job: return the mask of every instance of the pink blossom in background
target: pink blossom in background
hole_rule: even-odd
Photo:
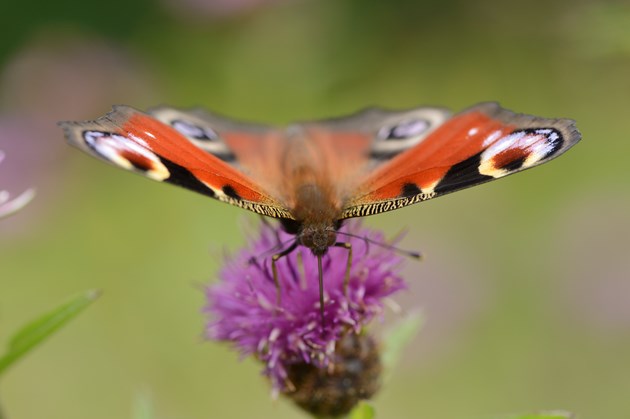
[[[26,216],[51,212],[54,207],[53,203],[62,198],[65,182],[66,157],[71,152],[57,123],[60,120],[77,120],[94,118],[110,110],[113,103],[151,103],[150,78],[139,61],[117,46],[98,39],[84,39],[47,33],[32,41],[14,54],[0,71],[0,149],[10,156],[0,169],[3,189],[18,191],[33,187],[38,190],[38,198],[27,211],[20,214],[14,223],[4,223],[0,227],[1,232],[19,229]]]
[[[21,212],[11,219],[10,223],[4,222],[0,224],[0,238],[9,238],[9,233],[19,233],[22,229],[32,227],[30,221],[35,217],[44,214],[50,210],[49,204],[58,199],[60,187],[59,182],[59,174],[63,168],[61,157],[64,145],[62,137],[57,141],[61,144],[56,144],[52,135],[53,126],[49,126],[46,122],[24,115],[0,114],[0,149],[4,152],[6,157],[0,166],[0,189],[8,191],[14,196],[16,193],[33,188],[37,189],[37,200],[30,205],[27,210]]]
[[[28,204],[33,198],[35,194],[35,190],[31,188],[16,196],[12,196],[8,191],[0,189],[0,218],[6,217],[18,211]],[[3,151],[0,149],[0,164],[4,160],[5,156]]]

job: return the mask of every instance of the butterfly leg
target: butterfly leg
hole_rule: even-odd
[[[271,260],[272,268],[273,278],[277,293],[277,297],[276,302],[278,306],[281,301],[281,290],[277,268],[276,263],[279,259],[289,254],[295,250],[298,245],[298,241],[294,241],[289,247],[279,253],[272,256],[272,262]]]
[[[341,242],[337,242],[333,246],[344,248],[348,250],[348,255],[343,287],[344,291],[344,294],[347,298],[348,294],[348,291],[352,261],[353,257],[353,251],[351,243]]]

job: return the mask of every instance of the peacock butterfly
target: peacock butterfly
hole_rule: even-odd
[[[525,170],[555,158],[577,143],[582,137],[571,119],[548,119],[511,112],[494,103],[481,103],[455,115],[443,108],[425,107],[402,111],[393,111],[371,108],[346,117],[296,123],[280,129],[255,123],[238,122],[200,109],[182,110],[170,107],[157,107],[145,113],[128,106],[115,106],[110,113],[93,121],[60,123],[70,143],[88,153],[112,164],[159,181],[175,184],[265,216],[280,219],[286,231],[296,235],[296,241],[272,258],[276,284],[275,261],[301,245],[308,247],[319,261],[331,246],[349,246],[337,241],[337,231],[344,219],[372,215],[397,209]],[[353,255],[349,248],[348,269]]]

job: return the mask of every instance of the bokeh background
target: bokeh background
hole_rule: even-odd
[[[235,117],[273,123],[342,115],[373,104],[397,109],[432,103],[460,110],[480,101],[495,100],[513,110],[550,117],[570,117],[576,120],[585,140],[561,158],[529,172],[365,221],[394,234],[404,227],[410,231],[403,246],[424,251],[424,263],[408,262],[406,273],[412,290],[397,300],[406,310],[423,309],[427,325],[404,353],[401,365],[376,399],[377,418],[478,418],[555,408],[569,409],[584,418],[630,418],[630,196],[629,191],[630,3],[619,1],[505,1],[255,0],[113,0],[106,2],[60,1],[3,2],[0,29],[0,147],[7,155],[0,167],[0,188],[16,193],[35,186],[39,195],[24,211],[0,222],[0,343],[25,322],[80,291],[100,287],[104,297],[11,371],[0,384],[2,406],[12,418],[112,419],[130,417],[138,394],[150,395],[159,418],[303,417],[289,402],[269,400],[269,388],[252,359],[241,362],[226,346],[202,341],[204,298],[199,286],[213,281],[225,249],[235,250],[246,241],[243,225],[250,217],[238,209],[109,167],[67,146],[55,121],[90,119],[109,111],[111,104],[123,103],[142,108],[163,103],[184,107],[198,105]]]

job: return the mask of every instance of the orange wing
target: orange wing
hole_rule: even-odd
[[[225,147],[218,137],[213,139],[209,128],[191,123],[187,125],[180,124],[168,125],[144,113],[127,106],[116,106],[112,112],[94,121],[59,123],[63,128],[70,143],[92,155],[124,169],[138,173],[155,180],[172,183],[260,214],[278,218],[293,218],[289,210],[263,187],[237,168],[229,164],[230,149]],[[197,144],[192,139],[208,140],[208,144],[215,147],[215,154]]]
[[[547,119],[510,112],[493,103],[482,103],[451,118],[415,145],[378,167],[368,175],[355,196],[350,198],[343,211],[342,218],[364,216],[389,211],[521,171],[548,161],[560,155],[578,142],[581,137],[571,119]]]

